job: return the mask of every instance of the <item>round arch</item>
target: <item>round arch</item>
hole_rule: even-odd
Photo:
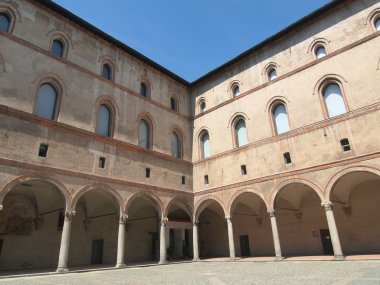
[[[171,199],[164,209],[164,217],[168,217],[169,211],[172,205],[173,205],[176,203],[184,207],[181,207],[188,215],[191,220],[193,217],[193,209],[192,202],[184,197],[176,196]]]
[[[50,176],[37,174],[24,174],[26,175],[19,176],[15,178],[9,182],[3,187],[1,188],[0,193],[0,206],[3,202],[5,197],[9,191],[10,191],[16,186],[21,183],[24,183],[30,181],[38,181],[46,183],[51,185],[57,189],[58,189],[65,199],[66,210],[67,209],[71,209],[72,203],[72,198],[70,193],[63,183],[62,183],[56,179]]]
[[[130,208],[132,204],[137,198],[143,197],[150,199],[150,200],[155,202],[158,206],[159,214],[163,218],[165,218],[164,213],[164,207],[163,203],[159,198],[159,197],[154,194],[150,192],[143,192],[139,191],[141,192],[137,192],[131,195],[127,200],[124,207],[124,212],[128,215],[129,208]]]
[[[227,217],[227,213],[226,208],[222,200],[215,196],[206,196],[202,198],[195,204],[194,208],[194,212],[193,221],[198,221],[198,219],[201,213],[207,206],[207,202],[211,202],[213,201],[220,205],[225,215],[225,217]]]
[[[254,189],[243,189],[238,191],[229,199],[229,201],[227,207],[227,216],[232,216],[232,212],[231,212],[234,202],[242,195],[248,193],[250,193],[259,197],[264,203],[267,209],[269,208],[269,205],[268,205],[264,196],[261,192]]]

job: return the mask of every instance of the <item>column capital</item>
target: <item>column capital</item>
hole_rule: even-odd
[[[199,222],[197,219],[196,221],[194,221],[192,222],[193,226],[198,226]]]
[[[125,224],[127,222],[128,216],[129,215],[124,214],[120,214],[119,219],[119,224]]]
[[[162,218],[161,221],[161,226],[166,226],[167,222],[168,222],[168,218],[166,217],[164,218]]]
[[[233,222],[231,220],[232,217],[230,216],[226,216],[226,219],[228,223],[229,223]]]
[[[66,210],[65,213],[65,220],[69,221],[73,220],[72,219],[76,213],[76,211],[74,210]]]
[[[331,211],[333,206],[333,203],[330,201],[325,202],[321,203],[322,207],[324,207],[325,211]]]
[[[274,210],[269,212],[268,213],[271,218],[273,217],[276,217],[276,214]]]

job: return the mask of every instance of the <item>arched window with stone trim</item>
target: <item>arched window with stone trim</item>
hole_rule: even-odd
[[[344,100],[342,91],[340,85],[334,82],[328,84],[323,88],[322,93],[324,101],[327,111],[327,113],[330,118],[333,117],[343,114],[347,112],[346,106]]]
[[[200,137],[201,156],[202,160],[203,159],[207,158],[211,156],[210,139],[209,134],[207,131],[203,131]]]
[[[181,158],[182,156],[182,141],[180,137],[176,132],[172,132],[171,137],[171,148],[172,156],[177,158]]]
[[[57,107],[58,97],[59,95],[57,90],[52,84],[48,83],[44,83],[39,87],[37,97],[36,104],[34,110],[34,114],[38,116],[46,119],[55,120],[57,116]]]
[[[240,89],[239,85],[235,84],[232,88],[232,93],[233,97],[236,97],[240,95]]]
[[[149,84],[145,82],[141,82],[140,87],[140,95],[147,98],[150,98],[150,88]]]
[[[199,112],[202,113],[206,111],[206,103],[204,99],[200,99],[202,100],[199,100],[198,104]]]
[[[97,118],[96,133],[100,135],[107,136],[111,136],[112,117],[112,113],[110,109],[107,105],[103,104],[101,104],[98,109]]]
[[[65,50],[65,46],[63,42],[62,41],[58,39],[54,39],[52,43],[51,49],[51,53],[55,56],[59,57],[63,57],[64,55]]]
[[[276,103],[272,109],[273,123],[276,134],[281,134],[289,131],[290,130],[287,110],[285,104],[281,103]]]
[[[245,145],[248,144],[247,130],[246,127],[245,120],[242,118],[237,118],[239,119],[235,120],[234,126],[234,130],[236,147],[240,147]]]
[[[101,74],[103,78],[110,80],[112,80],[113,75],[112,72],[112,68],[110,64],[106,63],[105,62],[102,66],[102,69]]]
[[[178,101],[175,97],[171,97],[170,100],[170,104],[171,110],[178,112]]]
[[[314,50],[315,55],[316,59],[319,59],[324,57],[327,56],[327,51],[325,47],[326,46],[319,44],[321,45],[317,45]]]
[[[277,71],[275,67],[271,66],[272,67],[268,68],[268,72],[267,73],[269,82],[270,81],[275,80],[277,77]]]
[[[142,119],[139,123],[138,141],[138,145],[143,148],[148,149],[152,148],[151,147],[151,128],[149,123],[144,119]]]
[[[6,13],[2,12],[0,12],[0,30],[4,32],[9,32],[11,24],[11,20],[10,16]]]

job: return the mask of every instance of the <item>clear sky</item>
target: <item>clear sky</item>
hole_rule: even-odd
[[[55,2],[107,33],[158,63],[178,75],[191,82],[250,48],[315,10],[331,1],[329,0],[269,0],[265,1],[259,0],[106,0],[54,0]]]

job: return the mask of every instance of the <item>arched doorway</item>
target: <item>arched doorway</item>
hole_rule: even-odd
[[[64,196],[60,189],[50,182],[43,180],[26,180],[12,187],[3,200],[3,209],[0,213],[0,269],[3,270],[15,269],[19,270],[35,268],[56,268],[58,261],[62,231],[64,220],[64,214],[66,201]]]
[[[76,266],[94,266],[115,265],[117,256],[118,226],[120,205],[113,193],[103,188],[92,188],[82,194],[75,204],[76,214],[72,221],[72,225],[70,243],[68,262],[69,267]]]
[[[200,258],[227,257],[229,256],[229,249],[228,236],[227,225],[225,215],[223,208],[220,203],[213,199],[209,199],[202,202],[202,204],[198,207],[197,211],[196,216],[198,216],[199,246],[199,252]]]
[[[251,192],[244,192],[232,200],[230,211],[234,228],[234,236],[236,255],[242,257],[257,256],[274,256],[274,248],[273,244],[270,218],[267,212],[267,208],[263,199],[258,195]]]
[[[277,194],[274,203],[274,209],[276,214],[280,240],[282,253],[284,257],[295,256],[326,255],[334,255],[330,234],[325,211],[321,205],[321,199],[314,188],[308,185],[300,182],[295,182],[283,186]]]
[[[339,233],[342,249],[345,255],[350,254],[375,254],[380,252],[380,243],[379,239],[380,231],[380,225],[378,221],[380,214],[380,176],[374,173],[367,171],[352,171],[341,176],[334,184],[331,189],[330,199],[334,206],[334,213],[337,226]]]
[[[151,196],[142,193],[138,193],[133,196],[130,199],[127,206],[127,214],[128,218],[125,226],[126,228],[126,233],[125,258],[126,262],[138,262],[155,261],[159,260],[160,250],[160,239],[161,205],[156,199]]]

